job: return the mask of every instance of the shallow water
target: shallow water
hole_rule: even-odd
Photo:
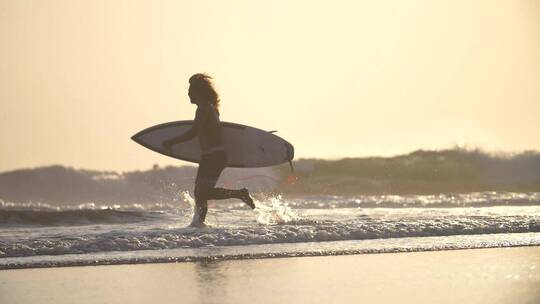
[[[187,227],[191,221],[193,200],[186,192],[178,204],[88,205],[53,207],[42,204],[20,204],[3,202],[0,211],[0,268],[66,265],[85,263],[113,263],[170,259],[180,261],[187,259],[201,259],[222,256],[226,258],[240,258],[323,254],[342,254],[358,252],[394,252],[406,250],[430,250],[538,245],[540,232],[540,193],[490,193],[451,194],[432,196],[360,196],[356,197],[310,196],[287,199],[279,197],[258,197],[257,208],[254,212],[239,202],[211,202],[208,220],[211,227],[200,229]],[[404,239],[411,246],[404,249]]]

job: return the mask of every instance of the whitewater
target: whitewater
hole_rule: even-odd
[[[129,263],[178,262],[211,259],[237,259],[411,251],[439,250],[540,245],[540,193],[493,192],[459,193],[432,195],[378,195],[332,196],[328,195],[285,197],[260,195],[256,197],[257,210],[251,210],[242,203],[234,200],[210,202],[208,219],[210,226],[202,229],[188,227],[193,213],[193,200],[188,192],[181,192],[177,200],[142,204],[104,204],[86,203],[78,205],[52,205],[36,202],[19,203],[0,201],[0,269]]]

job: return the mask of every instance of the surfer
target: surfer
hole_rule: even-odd
[[[240,199],[253,209],[255,205],[246,188],[238,189],[227,189],[215,187],[217,181],[221,173],[226,166],[227,159],[224,147],[219,116],[219,111],[220,99],[212,84],[211,77],[205,74],[196,74],[190,77],[188,95],[192,104],[196,104],[197,108],[195,117],[193,127],[183,134],[171,139],[164,141],[163,145],[165,149],[170,150],[174,144],[190,140],[198,135],[201,151],[201,160],[198,168],[194,192],[196,205],[193,220],[190,226],[205,227],[205,220],[208,208],[206,201],[233,198]]]

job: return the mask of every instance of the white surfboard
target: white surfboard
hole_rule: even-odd
[[[227,157],[227,167],[248,168],[273,166],[286,162],[291,162],[294,156],[294,148],[290,143],[271,132],[239,124],[227,122],[221,122],[221,126],[224,144]],[[192,120],[188,121],[178,121],[161,124],[147,128],[139,132],[131,137],[134,141],[153,151],[178,159],[198,163],[201,158],[201,154],[198,136],[188,141],[174,145],[170,151],[165,150],[162,145],[164,141],[182,134],[191,128],[193,124]]]

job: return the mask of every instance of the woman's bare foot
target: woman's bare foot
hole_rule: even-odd
[[[240,199],[245,203],[252,209],[256,209],[254,208],[256,207],[253,200],[250,195],[247,188],[243,188],[239,191],[241,191]]]
[[[206,224],[207,223],[197,221],[193,221],[188,227],[193,228],[207,228],[210,226]]]
[[[188,227],[200,228],[204,228],[208,227],[208,226],[203,219],[202,221],[199,213],[196,209],[196,211],[194,211],[193,218],[191,223]]]

